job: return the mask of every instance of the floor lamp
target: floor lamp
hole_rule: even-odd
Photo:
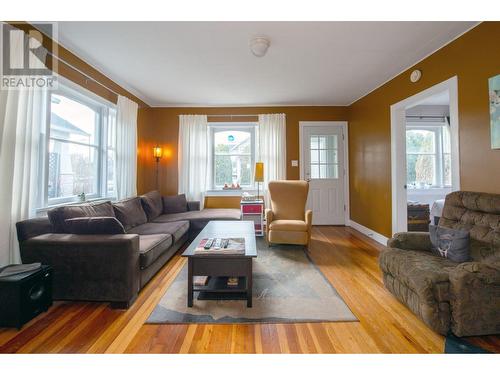
[[[260,188],[260,183],[264,181],[264,163],[262,162],[256,162],[255,165],[254,181],[257,182],[258,192],[257,196],[257,200],[260,199],[260,193],[259,186]]]
[[[163,155],[163,150],[161,146],[157,145],[153,148],[153,155],[156,161],[156,189],[159,190],[159,162]]]

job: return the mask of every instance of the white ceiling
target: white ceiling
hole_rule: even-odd
[[[270,105],[349,105],[474,26],[475,22],[58,22],[59,39],[62,44],[122,86],[152,106],[247,106]],[[249,50],[249,41],[253,36],[267,35],[272,42],[267,55],[262,58],[255,57]]]

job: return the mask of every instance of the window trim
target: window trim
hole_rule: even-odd
[[[450,146],[450,152],[444,152],[443,137],[444,127],[449,125],[443,122],[436,122],[406,122],[405,137],[406,140],[406,131],[411,130],[423,130],[433,132],[435,136],[434,148],[434,152],[409,152],[406,149],[406,155],[432,155],[435,159],[435,163],[434,184],[429,187],[432,189],[452,188],[452,184],[446,185],[445,182],[444,170],[445,162],[444,154],[450,154],[451,158],[451,143]],[[408,188],[415,191],[422,190],[427,190],[429,189]],[[451,129],[449,129],[450,133],[451,133]],[[451,134],[450,135],[450,141],[451,139]]]
[[[51,139],[60,142],[64,142],[94,148],[97,152],[97,193],[86,195],[86,200],[92,201],[96,200],[100,200],[108,198],[113,199],[108,193],[107,182],[108,169],[107,156],[109,149],[115,151],[116,147],[108,147],[109,117],[112,111],[116,117],[116,105],[109,101],[65,78],[58,76],[58,88],[48,93],[45,133],[41,135],[44,139],[39,166],[39,169],[43,176],[42,186],[38,198],[38,211],[43,211],[48,208],[68,204],[79,202],[78,195],[56,198],[48,198],[49,159],[48,155]],[[96,133],[97,142],[92,144],[88,144],[60,139],[56,137],[51,137],[50,127],[51,123],[51,94],[62,95],[72,100],[88,107],[97,112],[99,118]]]
[[[250,130],[251,136],[252,150],[250,154],[251,160],[251,174],[253,177],[257,151],[258,147],[256,140],[258,139],[258,122],[214,122],[208,124],[210,137],[209,139],[210,145],[209,144],[211,163],[210,161],[211,187],[211,191],[218,191],[223,190],[223,185],[216,185],[215,160],[215,146],[214,138],[216,132],[229,131],[239,131]],[[256,188],[255,182],[251,181],[250,185],[240,185],[241,189],[247,190]],[[233,156],[249,156],[246,154],[230,154]]]

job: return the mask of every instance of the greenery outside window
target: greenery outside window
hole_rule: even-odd
[[[255,161],[255,133],[256,125],[253,123],[215,123],[210,125],[212,153],[212,165],[213,189],[222,189],[226,183],[228,186],[239,184],[241,188],[254,188],[253,176],[253,172]]]
[[[436,188],[451,187],[451,147],[449,126],[445,123],[426,123],[424,124],[408,124],[406,131],[407,178],[407,185],[409,189]]]

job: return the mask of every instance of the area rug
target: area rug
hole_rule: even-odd
[[[358,321],[334,288],[312,261],[301,246],[282,245],[269,248],[262,238],[257,239],[258,256],[253,261],[253,308],[247,308],[244,300],[218,301],[197,299],[196,293],[193,308],[187,308],[187,263],[182,269],[145,323],[157,324],[168,323],[253,323]]]

